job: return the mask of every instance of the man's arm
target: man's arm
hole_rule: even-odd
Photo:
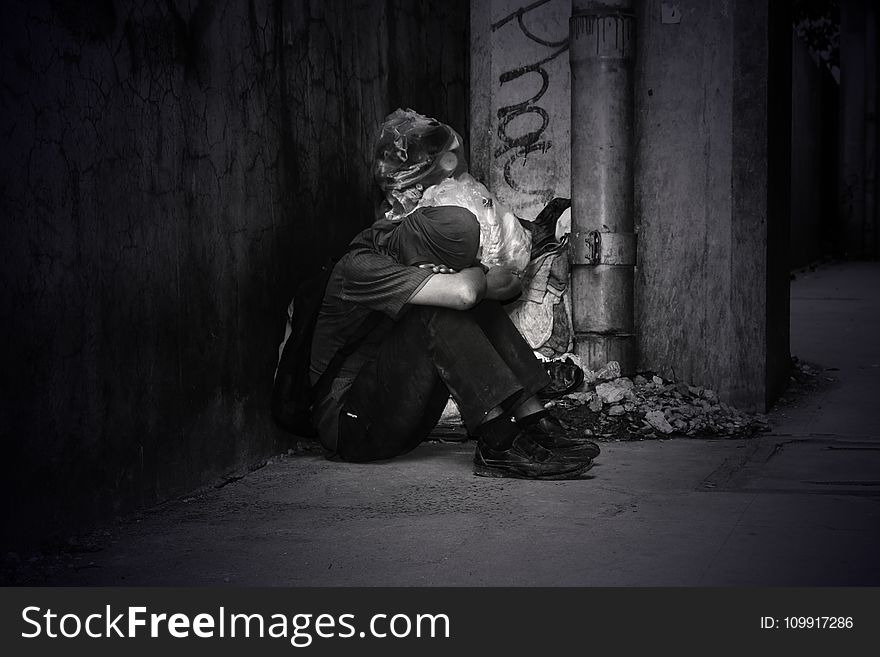
[[[466,310],[476,305],[487,296],[487,276],[480,267],[471,267],[456,273],[435,273],[425,283],[409,300],[409,304],[436,306],[460,310]]]

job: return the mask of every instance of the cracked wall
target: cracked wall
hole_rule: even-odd
[[[372,141],[381,119],[400,104],[443,118],[467,134],[467,2],[254,0],[241,2],[103,0],[95,3],[48,1],[7,3],[0,39],[0,152],[3,361],[1,437],[6,448],[3,534],[10,546],[63,535],[119,513],[152,504],[237,475],[285,448],[290,438],[270,423],[268,400],[286,304],[297,281],[342,249],[356,231],[370,223],[376,199],[367,173]]]

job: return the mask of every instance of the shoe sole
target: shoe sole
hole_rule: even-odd
[[[588,459],[589,460],[594,460],[602,453],[598,446],[594,447],[590,446],[574,445],[567,447],[549,447],[543,444],[538,440],[534,441],[557,456],[565,459],[578,460]]]
[[[582,463],[572,469],[561,472],[557,472],[541,475],[530,475],[520,472],[514,470],[491,466],[487,464],[474,464],[474,474],[477,476],[493,478],[511,478],[533,480],[565,480],[576,479],[593,467],[593,462],[590,461],[586,463]]]
[[[556,449],[546,448],[553,452],[557,456],[564,459],[581,460],[585,459],[594,460],[601,454],[601,452],[593,449],[579,448],[574,447],[570,448],[560,448]]]

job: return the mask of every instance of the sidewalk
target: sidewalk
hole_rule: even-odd
[[[717,441],[693,439],[606,443],[589,479],[567,482],[537,482],[478,478],[471,475],[472,444],[427,444],[404,458],[380,465],[333,464],[316,455],[279,458],[241,480],[194,498],[164,505],[111,531],[102,550],[67,556],[66,566],[48,583],[71,585],[321,586],[366,585],[728,586],[880,585],[880,415],[875,410],[880,390],[880,263],[832,264],[792,281],[792,355],[821,367],[816,377],[835,377],[822,392],[810,393],[782,405],[771,414],[772,432],[750,440]]]

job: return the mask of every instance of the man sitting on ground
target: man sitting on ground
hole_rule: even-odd
[[[311,378],[315,383],[337,354],[367,323],[368,330],[328,384],[318,392],[314,412],[321,441],[332,457],[357,462],[387,459],[407,452],[426,439],[440,418],[450,394],[459,407],[464,425],[477,440],[474,458],[474,473],[482,476],[545,479],[574,479],[590,468],[599,451],[595,443],[569,436],[536,396],[549,382],[548,375],[507,315],[500,302],[519,295],[519,279],[501,267],[486,268],[479,262],[480,228],[472,212],[456,206],[418,207],[397,222],[382,218],[355,238],[331,274],[313,339]]]

